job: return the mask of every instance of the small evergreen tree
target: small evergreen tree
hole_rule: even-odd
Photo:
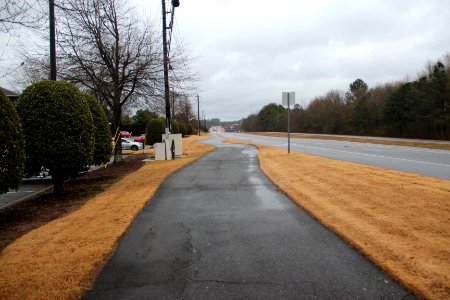
[[[165,124],[163,119],[153,119],[147,124],[146,129],[146,140],[147,144],[152,145],[156,143],[162,142],[162,136],[165,132]]]
[[[179,124],[179,128],[181,135],[182,133],[182,137],[185,137],[187,134],[187,126],[183,123],[179,123],[178,126]]]
[[[146,127],[146,126],[150,120],[159,118],[158,117],[158,115],[154,112],[151,111],[147,109],[143,110],[141,109],[136,112],[136,114],[131,118],[135,121],[134,122],[133,130],[130,130],[137,134],[145,133]]]
[[[93,119],[88,105],[82,93],[74,86],[68,82],[44,80],[33,84],[27,87],[20,97],[17,104],[17,110],[20,117],[25,135],[26,171],[30,173],[35,173],[44,167],[50,170],[54,186],[54,193],[59,194],[63,193],[65,180],[70,176],[76,175],[80,169],[92,163],[94,148]]]
[[[175,119],[171,119],[170,124],[171,122],[171,132],[172,134],[176,134],[180,133],[179,125],[177,121]]]
[[[93,118],[94,128],[94,139],[95,143],[93,157],[93,164],[98,165],[107,163],[110,159],[112,150],[111,136],[111,132],[109,127],[109,123],[105,112],[99,102],[93,97],[87,94],[84,94],[84,97],[88,104]]]
[[[1,89],[0,92],[0,194],[8,192],[8,188],[17,189],[22,180],[25,163],[25,153],[24,149],[25,145],[20,119],[13,104]]]
[[[192,125],[190,124],[188,124],[187,129],[187,135],[191,135],[192,134],[194,130]]]

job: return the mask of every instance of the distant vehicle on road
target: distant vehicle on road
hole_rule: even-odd
[[[121,140],[122,150],[131,150],[135,151],[143,149],[143,144],[139,142],[135,142],[128,139],[122,138]]]
[[[139,142],[144,144],[145,140],[145,134],[142,134],[138,137],[134,138],[134,142]]]
[[[49,176],[50,176],[50,171],[42,166],[40,170],[37,172],[33,174],[29,173],[25,173],[24,176],[26,178],[39,178],[44,179]]]
[[[131,137],[131,133],[127,131],[121,131],[121,137],[123,137],[127,138]]]

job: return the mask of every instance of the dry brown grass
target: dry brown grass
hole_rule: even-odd
[[[381,138],[379,139],[371,139],[357,138],[347,137],[327,136],[308,134],[295,133],[291,133],[291,138],[303,138],[312,139],[331,140],[344,141],[364,143],[376,144],[393,145],[400,146],[417,147],[435,149],[446,150],[450,150],[450,144],[439,144],[430,142],[428,143],[414,142],[400,141],[386,140]],[[287,133],[267,132],[249,132],[249,134],[259,135],[264,136],[283,137],[287,137]]]
[[[337,233],[388,273],[419,296],[430,299],[450,299],[450,181],[344,162],[296,153],[286,154],[285,150],[258,145],[261,169],[283,192],[326,226]]]
[[[82,208],[64,217],[51,222],[23,236],[7,247],[0,254],[0,299],[75,299],[80,297],[84,291],[90,287],[97,271],[104,263],[112,252],[118,240],[126,231],[136,216],[156,191],[162,181],[177,170],[208,152],[213,150],[214,146],[194,143],[199,137],[193,136],[183,141],[183,151],[186,156],[181,159],[170,161],[149,162],[137,171],[125,177],[117,183],[85,204]]]

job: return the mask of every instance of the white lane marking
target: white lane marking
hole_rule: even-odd
[[[22,193],[32,193],[36,191],[8,191],[7,194]]]
[[[351,154],[361,155],[366,156],[382,158],[398,160],[411,162],[427,164],[442,166],[446,167],[450,167],[450,165],[435,163],[422,161],[399,158],[381,155],[370,154],[357,152],[340,150],[321,147],[315,146],[301,145],[301,147],[305,147],[316,148],[326,150]]]
[[[357,144],[361,146],[366,146],[364,147],[369,148],[396,149],[395,150],[401,149],[403,151],[407,151],[424,153],[445,154],[450,154],[450,151],[442,150],[438,150],[427,148],[419,148],[411,146],[390,145],[378,144],[367,143],[355,141],[349,142],[349,141],[327,140],[323,140],[317,139],[317,140],[312,139],[308,139],[310,143],[311,142],[313,142],[309,140],[315,140],[313,141],[317,143],[315,144],[333,143],[348,145]],[[303,140],[300,138],[291,138],[297,140]]]
[[[444,154],[450,154],[450,151],[442,150],[435,150],[427,148],[422,148],[418,149],[411,146],[402,146],[388,145],[384,145],[356,142],[347,142],[335,141],[341,143],[342,143],[346,145],[351,145],[356,143],[360,146],[363,146],[369,149],[379,151],[391,149],[393,150],[397,150],[401,149],[402,151],[406,151],[423,153]],[[373,149],[375,148],[380,148],[378,149]]]
[[[359,142],[356,141],[352,142],[346,141],[330,140],[312,139],[308,139],[309,142],[314,142],[319,145],[325,143],[334,142],[347,145],[352,145],[356,144],[364,146],[368,148],[372,148],[393,149],[397,150],[401,147],[402,151],[407,151],[423,153],[446,154],[450,154],[450,151],[442,150],[438,150],[426,148],[415,149],[414,147],[410,146],[401,146],[391,145],[375,144]],[[260,139],[264,140],[264,139],[268,140],[276,138],[279,139],[285,139],[283,138],[263,136],[265,137],[261,137],[255,138],[255,140]],[[243,137],[239,136],[233,136],[239,139],[254,140],[251,138]],[[290,138],[293,140],[303,140],[305,139],[299,138]]]

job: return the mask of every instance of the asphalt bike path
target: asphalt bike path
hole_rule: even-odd
[[[92,290],[84,295],[84,299],[333,299],[415,299],[412,295],[334,234],[325,228],[279,191],[260,170],[256,150],[253,146],[219,144],[220,140],[216,137],[209,141],[217,144],[217,149],[171,176],[160,187],[158,191],[137,218],[119,243],[115,252],[98,275]]]

